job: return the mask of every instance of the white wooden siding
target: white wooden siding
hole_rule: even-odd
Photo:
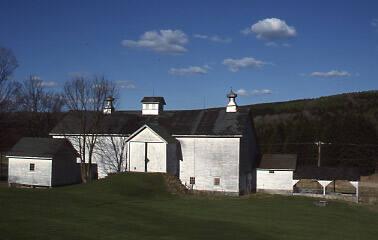
[[[10,157],[9,160],[9,168],[8,172],[9,176],[8,181],[10,183],[14,183],[27,185],[46,186],[51,186],[52,166],[52,160],[49,160],[32,158]],[[31,163],[35,164],[34,171],[30,171],[30,165]]]
[[[288,191],[292,191],[293,187],[292,185],[293,175],[293,171],[291,170],[274,170],[273,169],[274,173],[269,173],[269,170],[267,170],[257,169],[257,190],[273,190]]]
[[[163,142],[162,138],[148,128],[145,128],[130,140],[131,141],[148,142]]]
[[[182,183],[188,186],[190,185],[190,177],[195,177],[195,184],[193,185],[193,189],[211,191],[219,191],[239,193],[239,154],[240,138],[183,138],[179,137],[177,138],[181,145],[182,155],[182,159],[179,159],[180,169],[180,174],[179,176]],[[220,185],[215,187],[214,183],[214,178],[220,178]]]

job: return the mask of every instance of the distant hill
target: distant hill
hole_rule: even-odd
[[[308,99],[283,102],[270,103],[242,106],[243,108],[247,107],[251,109],[262,153],[272,153],[291,152],[299,154],[299,164],[304,165],[313,165],[317,164],[318,149],[314,142],[319,141],[331,144],[322,145],[321,154],[321,165],[337,166],[341,165],[345,166],[356,166],[372,170],[375,168],[378,157],[378,91],[367,91],[363,92],[349,93],[312,99]]]

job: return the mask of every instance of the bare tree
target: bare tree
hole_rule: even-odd
[[[0,47],[0,112],[4,112],[12,110],[13,102],[13,97],[17,88],[18,84],[10,78],[14,71],[18,67],[18,63],[16,58],[11,50],[6,48]]]
[[[99,133],[101,127],[101,123],[104,116],[102,112],[105,100],[107,96],[115,95],[115,85],[110,81],[101,76],[88,77],[82,76],[77,76],[66,82],[64,88],[64,93],[67,107],[77,116],[76,128],[79,128],[80,134],[77,136],[69,136],[69,138],[76,147],[80,155],[82,179],[85,182],[90,181],[92,177],[92,162],[96,145],[97,145]]]
[[[116,172],[122,172],[126,171],[127,167],[126,158],[126,154],[127,136],[115,136],[112,135],[108,136],[99,138],[98,147],[96,152],[99,156],[100,162],[103,168],[107,173]]]
[[[25,112],[24,115],[27,121],[28,125],[28,134],[32,136],[36,136],[41,137],[46,135],[50,131],[52,126],[55,125],[56,115],[57,112],[61,112],[64,104],[64,101],[61,94],[54,91],[45,86],[44,81],[38,77],[33,75],[31,75],[22,82],[21,82],[16,94],[17,102],[17,110]]]
[[[44,84],[44,81],[38,77],[31,74],[27,79],[23,81],[19,89],[18,94],[18,102],[20,105],[20,110],[30,112],[37,112],[41,113],[52,112],[60,112],[64,105],[64,100],[61,94],[48,90]]]

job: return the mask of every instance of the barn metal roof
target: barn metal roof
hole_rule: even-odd
[[[296,166],[297,159],[297,155],[295,154],[264,154],[262,157],[260,164],[258,168],[261,169],[286,169],[295,170]]]
[[[117,111],[111,114],[99,116],[99,112],[70,112],[55,126],[51,132],[52,135],[57,134],[82,134],[82,123],[85,122],[87,127],[87,132],[102,134],[123,134],[127,135],[133,133],[146,124],[148,125],[152,124],[161,127],[170,135],[212,135],[216,136],[235,135],[243,135],[248,126],[252,126],[251,117],[249,113],[249,109],[244,109],[234,113],[227,113],[224,108],[215,108],[213,109],[190,110],[170,111],[164,111],[157,115],[142,115],[141,111]],[[96,124],[97,119],[99,119],[99,124]]]
[[[42,157],[51,158],[64,147],[68,145],[75,151],[70,143],[67,139],[43,138],[24,137],[19,140],[12,148],[7,154],[7,156],[13,156],[36,157]]]

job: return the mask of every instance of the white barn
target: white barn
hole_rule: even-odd
[[[256,180],[257,184],[256,187],[258,192],[277,193],[293,193],[293,186],[295,185],[296,181],[293,180],[293,173],[296,169],[297,155],[295,154],[264,154],[258,167],[256,170]]]
[[[10,185],[15,184],[33,186],[37,186],[50,187],[69,184],[80,183],[81,179],[80,174],[80,166],[76,162],[77,153],[70,142],[65,139],[39,138],[33,138],[25,137],[18,141],[7,154],[7,157],[9,161],[8,176],[8,182]]]
[[[144,97],[141,102],[142,106],[141,111],[114,111],[112,104],[112,98],[108,98],[105,107],[100,129],[95,129],[99,134],[98,139],[116,138],[118,142],[122,139],[126,139],[125,151],[127,159],[125,167],[125,171],[150,172],[165,172],[177,176],[184,185],[195,190],[215,191],[233,194],[242,194],[255,190],[255,166],[259,154],[254,129],[252,116],[249,109],[238,108],[235,101],[237,95],[232,91],[226,96],[230,99],[227,107],[195,110],[164,110],[165,101],[163,97]],[[69,138],[73,145],[77,147],[73,139],[81,134],[78,117],[74,112],[70,112],[49,134],[56,138]],[[99,177],[104,177],[111,172],[106,166],[100,154],[95,154],[94,162],[98,165]],[[100,148],[95,152],[101,152]]]

